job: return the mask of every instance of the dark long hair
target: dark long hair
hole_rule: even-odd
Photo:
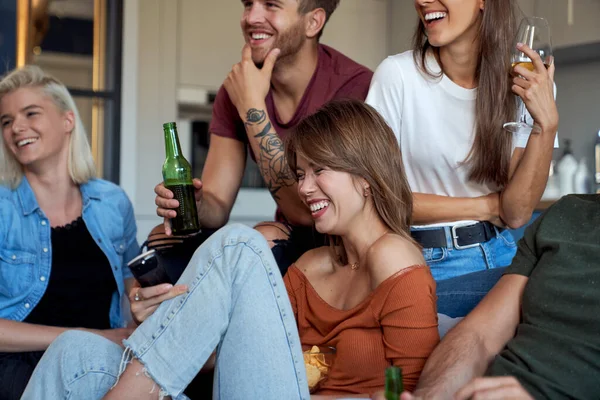
[[[478,87],[475,116],[475,137],[474,142],[465,162],[470,168],[469,179],[479,183],[494,183],[502,188],[508,183],[510,162],[512,149],[512,135],[502,129],[503,124],[516,118],[516,103],[514,95],[511,91],[512,82],[510,74],[510,57],[516,31],[515,0],[495,0],[486,1],[479,27],[479,45],[476,78]],[[431,77],[436,77],[433,73],[427,70],[426,61],[428,52],[432,51],[439,60],[439,49],[434,47],[429,43],[423,23],[420,19],[413,38],[414,61],[423,72]]]
[[[412,193],[404,172],[401,154],[397,139],[391,129],[380,115],[370,106],[355,100],[342,100],[328,103],[314,114],[304,119],[291,131],[286,139],[286,155],[290,169],[295,175],[297,164],[297,157],[301,157],[316,165],[327,167],[333,170],[345,172],[364,179],[368,182],[375,209],[382,220],[390,230],[416,245],[410,235],[410,226],[412,215]],[[335,257],[343,264],[347,264],[347,256],[340,237],[329,237]],[[340,247],[342,252],[335,253],[336,246]]]

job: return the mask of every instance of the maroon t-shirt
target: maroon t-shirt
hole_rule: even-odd
[[[365,100],[373,73],[367,68],[359,64],[330,47],[323,45],[319,45],[318,54],[318,65],[292,119],[287,123],[282,123],[277,113],[271,90],[267,95],[266,100],[267,112],[273,127],[281,139],[285,139],[286,131],[298,124],[304,118],[312,114],[330,100],[348,98]],[[219,136],[236,139],[248,144],[247,132],[237,110],[231,101],[225,88],[221,86],[214,103],[210,128],[210,132]],[[250,151],[251,156],[255,160],[254,153]]]

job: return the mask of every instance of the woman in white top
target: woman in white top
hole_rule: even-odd
[[[519,228],[529,221],[545,187],[558,125],[558,117],[553,90],[554,64],[546,70],[540,57],[524,45],[522,49],[534,62],[534,72],[518,66],[511,75],[510,57],[516,29],[514,0],[414,0],[419,22],[414,38],[414,50],[388,57],[378,68],[373,79],[367,101],[383,115],[397,136],[403,153],[406,173],[414,194],[413,235],[422,246],[436,282],[469,273],[508,265],[516,251],[514,240],[506,228]],[[535,124],[542,128],[539,134],[524,130],[511,135],[502,128],[505,122],[514,121],[517,115],[515,94],[522,98]]]

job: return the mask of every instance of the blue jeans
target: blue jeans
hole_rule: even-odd
[[[509,266],[516,252],[516,244],[510,232],[506,230],[500,231],[496,228],[496,237],[491,239],[487,242],[481,243],[476,247],[465,249],[456,249],[453,244],[451,230],[449,227],[444,227],[446,234],[447,247],[441,248],[423,248],[423,255],[426,262],[430,268],[434,279],[437,282],[473,272]]]
[[[126,350],[102,337],[84,332],[70,331],[59,336],[42,357],[25,391],[23,399],[101,399],[115,383],[131,354],[144,365],[146,372],[154,379],[162,393],[177,399],[186,399],[183,391],[205,363],[213,351],[217,348],[214,393],[214,399],[310,399],[298,331],[285,286],[266,241],[258,232],[242,225],[231,225],[215,233],[198,249],[178,282],[190,286],[187,293],[163,303],[124,343]]]
[[[438,313],[446,315],[453,318],[466,316],[479,302],[495,284],[501,276],[506,266],[510,265],[516,252],[517,246],[511,234],[508,230],[501,231],[495,227],[496,237],[475,247],[464,249],[455,249],[450,227],[445,227],[447,247],[443,248],[423,248],[423,255],[430,268],[437,285],[436,293],[438,298],[437,303]]]
[[[487,294],[500,278],[505,271],[506,267],[500,267],[476,272],[436,282],[437,308],[438,313],[454,318],[466,316],[481,300]]]

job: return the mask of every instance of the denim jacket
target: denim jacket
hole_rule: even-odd
[[[23,321],[40,301],[47,288],[52,265],[51,230],[49,221],[39,206],[34,193],[27,179],[23,177],[21,184],[14,190],[0,185],[0,318],[18,321]],[[82,217],[91,235],[110,263],[117,285],[117,290],[113,295],[110,312],[110,323],[113,328],[122,327],[124,323],[120,300],[125,291],[124,280],[133,277],[126,263],[138,254],[139,248],[136,237],[137,230],[132,205],[123,190],[114,184],[103,180],[94,179],[80,186],[83,204]]]

